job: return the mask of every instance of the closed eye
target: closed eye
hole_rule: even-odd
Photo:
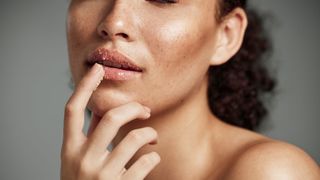
[[[170,4],[177,3],[177,0],[146,0],[149,1],[159,3],[166,4]]]

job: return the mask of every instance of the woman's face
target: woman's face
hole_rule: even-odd
[[[210,57],[214,53],[217,25],[215,19],[216,0],[179,0],[175,3],[167,3],[163,0],[73,0],[70,4],[67,22],[67,30],[69,59],[73,79],[76,85],[88,70],[86,63],[88,55],[98,48],[104,48],[116,50],[128,57],[145,70],[140,75],[133,79],[121,81],[111,80],[104,80],[93,94],[88,104],[88,108],[99,115],[116,106],[132,101],[137,101],[151,108],[154,114],[176,106],[193,95],[206,80]]]

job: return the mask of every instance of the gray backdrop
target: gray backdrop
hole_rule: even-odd
[[[62,135],[64,105],[71,92],[68,86],[69,78],[65,33],[65,18],[67,6],[67,1],[41,0],[11,0],[6,2],[2,0],[0,8],[0,17],[1,21],[0,36],[0,117],[0,179],[15,180],[23,179],[28,180],[40,180],[59,179],[59,157]],[[292,143],[299,146],[320,162],[319,124],[320,125],[318,114],[320,105],[319,62],[320,21],[319,0],[309,0],[305,1],[297,0],[256,0],[255,5],[262,10],[273,13],[274,17],[273,23],[269,23],[272,28],[275,45],[274,60],[273,65],[276,69],[280,85],[276,97],[271,105],[271,112],[270,119],[265,125],[262,131],[266,135]]]

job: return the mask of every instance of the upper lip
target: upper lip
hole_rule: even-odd
[[[116,50],[110,50],[106,48],[98,48],[90,54],[89,55],[87,59],[87,64],[89,65],[93,65],[94,63],[98,63],[105,66],[117,68],[126,70],[142,72],[143,69],[137,65],[129,58],[122,54]]]

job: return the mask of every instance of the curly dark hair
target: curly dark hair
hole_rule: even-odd
[[[265,55],[271,51],[271,42],[264,28],[262,19],[259,14],[253,10],[247,8],[246,0],[219,0],[217,20],[221,19],[235,8],[240,7],[244,9],[248,18],[248,26],[246,30],[242,46],[241,46],[239,51],[226,63],[218,66],[211,66],[209,69],[208,97],[209,103],[212,113],[225,122],[241,127],[252,130],[256,130],[261,121],[262,121],[268,112],[263,102],[262,96],[264,93],[273,92],[276,82],[271,76],[263,62],[267,59]]]

